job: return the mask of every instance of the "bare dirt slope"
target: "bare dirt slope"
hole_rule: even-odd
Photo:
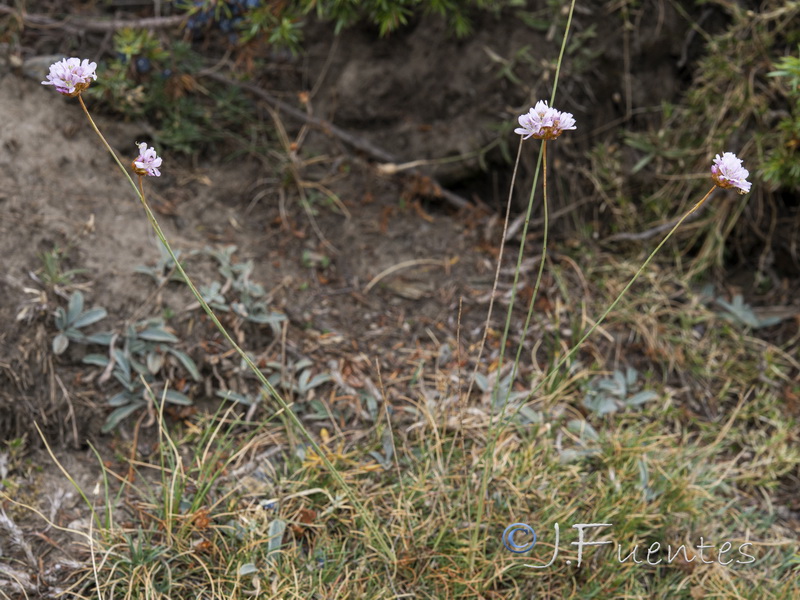
[[[491,273],[489,255],[477,248],[480,236],[467,217],[432,216],[399,186],[357,166],[354,175],[332,184],[349,215],[323,207],[315,218],[321,238],[314,231],[310,219],[293,198],[281,203],[276,189],[262,195],[257,162],[207,163],[192,169],[166,157],[161,178],[147,180],[150,199],[175,247],[186,252],[210,246],[237,245],[239,260],[254,259],[254,278],[272,292],[272,307],[287,314],[293,332],[289,337],[301,352],[325,334],[327,355],[334,356],[341,351],[381,354],[400,340],[431,339],[425,330],[446,326],[446,336],[454,335],[459,296],[487,292]],[[79,364],[85,349],[77,347],[58,357],[52,356],[53,311],[73,289],[82,289],[88,306],[104,306],[110,313],[101,330],[160,314],[166,306],[177,313],[177,328],[198,311],[185,311],[192,303],[187,291],[173,286],[159,292],[148,278],[134,272],[136,265],[153,264],[159,257],[158,240],[151,231],[136,196],[91,129],[78,103],[61,97],[38,85],[7,74],[0,86],[0,110],[10,117],[3,123],[1,251],[4,262],[0,316],[2,332],[0,411],[3,435],[11,437],[30,431],[32,421],[80,448],[104,414],[102,389],[81,382],[87,369]],[[69,289],[41,284],[41,255],[56,247],[69,249],[64,267],[86,269]],[[98,124],[125,162],[135,156],[135,142],[145,134],[135,126],[97,117]],[[198,259],[188,267],[202,285],[214,276],[213,261]],[[186,349],[202,368],[204,355],[198,344]],[[259,352],[270,339],[254,336],[252,351]]]

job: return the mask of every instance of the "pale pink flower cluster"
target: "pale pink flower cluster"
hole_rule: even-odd
[[[43,85],[53,85],[59,93],[73,97],[79,94],[91,85],[91,80],[96,80],[97,77],[95,71],[97,66],[95,62],[89,62],[88,58],[82,61],[78,58],[73,57],[68,59],[64,59],[51,65],[47,77],[47,81],[42,82]]]
[[[149,149],[146,143],[138,143],[139,151],[139,156],[133,161],[133,169],[136,174],[141,176],[146,175],[159,177],[160,173],[159,168],[162,163],[162,158],[157,156],[155,149],[151,147]]]
[[[746,180],[749,175],[749,171],[743,167],[742,162],[733,152],[725,152],[721,157],[718,153],[713,162],[711,169],[712,178],[720,188],[736,188],[740,194],[745,194],[749,192],[751,188],[751,183]]]
[[[515,129],[515,133],[522,135],[524,140],[530,138],[549,140],[557,138],[563,131],[576,129],[575,121],[571,113],[562,112],[548,106],[546,101],[540,100],[529,112],[519,116],[518,120],[521,127]]]
[[[576,123],[571,113],[562,112],[548,106],[546,101],[540,101],[528,112],[518,117],[520,127],[515,129],[515,133],[522,135],[524,139],[532,138],[547,140],[556,139],[563,131],[576,129]],[[91,80],[96,80],[96,63],[73,57],[52,64],[43,85],[53,85],[58,92],[72,97],[76,96],[91,85]],[[740,194],[749,193],[752,184],[746,180],[750,172],[742,166],[742,162],[734,153],[726,152],[721,156],[717,153],[711,168],[712,177],[718,186],[724,188],[736,188]],[[137,144],[139,148],[139,155],[132,163],[134,172],[139,175],[160,176],[161,159],[154,149],[143,142]]]

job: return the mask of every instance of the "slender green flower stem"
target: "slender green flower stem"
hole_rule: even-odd
[[[500,372],[508,336],[516,295],[521,266],[524,254],[525,244],[531,216],[534,196],[541,165],[546,152],[546,140],[544,140],[538,158],[523,228],[521,235],[521,240],[507,315],[506,323],[500,349],[500,357],[497,370],[499,383]],[[555,72],[553,87],[550,100],[550,106],[554,103],[562,64],[574,11],[576,0],[572,0],[563,37]],[[531,300],[531,306],[535,301],[541,280],[546,252],[548,221],[547,206],[545,197],[544,214],[544,232],[542,258],[540,265]],[[544,175],[546,184],[546,171]]]
[[[561,67],[566,48],[568,36],[571,26],[576,0],[572,0],[570,6],[569,12],[565,29],[565,33],[563,37],[554,77],[553,88],[551,95],[550,104],[552,106],[554,102],[558,85]]]
[[[497,380],[493,389],[492,401],[490,409],[489,442],[483,459],[490,460],[500,436],[505,429],[503,422],[517,371],[525,339],[528,331],[533,309],[541,282],[547,254],[547,249],[549,222],[549,215],[547,199],[547,169],[546,140],[543,139],[539,159],[529,202],[518,259],[514,282],[512,286],[512,298],[507,316],[497,369]],[[534,193],[538,177],[540,164],[543,177],[543,213],[544,227],[541,258],[535,282],[523,331],[512,368],[509,387],[505,392],[505,397],[500,398],[500,385],[502,364],[511,322],[511,313],[516,293],[527,228],[530,220]],[[488,488],[489,470],[485,465],[482,474],[478,511],[479,523],[483,516],[485,498]],[[496,420],[493,417],[493,411],[498,401],[502,403],[500,412]],[[477,534],[473,531],[473,543],[477,544]]]
[[[474,567],[475,557],[479,546],[478,538],[485,511],[486,494],[488,489],[489,467],[499,433],[494,430],[495,421],[493,412],[500,393],[500,383],[505,349],[509,335],[512,313],[517,291],[521,264],[524,251],[526,234],[532,211],[534,195],[538,180],[542,156],[540,151],[534,176],[534,181],[531,189],[519,252],[512,285],[510,302],[500,346],[500,351],[496,368],[496,380],[492,391],[489,410],[489,429],[488,433],[490,440],[482,455],[484,463],[482,474],[475,521],[472,525],[473,526],[469,567],[471,572]],[[500,258],[498,258],[498,274],[500,266]]]
[[[132,185],[141,202],[151,226],[169,254],[180,274],[203,309],[220,332],[240,356],[306,440],[347,496],[386,556],[393,563],[396,559],[393,549],[357,497],[325,453],[288,404],[258,368],[249,356],[233,339],[214,313],[185,271],[166,238],[144,195],[142,176],[139,177],[139,187],[135,184],[125,168],[96,125],[89,113],[82,98],[78,96],[82,107],[92,127]]]
[[[472,572],[478,545],[478,538],[484,514],[489,477],[489,467],[497,441],[504,430],[502,422],[513,382],[514,376],[512,375],[498,420],[499,428],[494,432],[493,410],[499,395],[502,369],[518,284],[526,239],[532,211],[533,201],[541,164],[546,151],[545,146],[544,139],[538,158],[522,233],[520,246],[503,335],[501,341],[500,352],[496,369],[497,378],[493,389],[490,410],[489,433],[490,441],[482,456],[484,462],[476,518],[473,528],[469,565]],[[521,339],[513,369],[516,373],[522,347],[528,327],[532,308],[535,302],[540,285],[546,256],[548,223],[547,203],[545,198],[544,215],[544,234],[542,256],[531,300],[525,327],[525,333]],[[559,77],[575,7],[576,0],[572,0],[557,63],[550,103],[554,103]]]
[[[542,140],[542,147],[543,196],[543,224],[544,228],[541,258],[533,292],[530,300],[526,318],[513,365],[510,381],[513,385],[517,372],[522,352],[529,328],[535,303],[541,282],[543,271],[547,256],[547,249],[549,222],[549,216],[547,196],[547,140]],[[504,400],[502,410],[500,417],[500,433],[503,429],[502,422],[511,392],[511,384],[506,397]]]
[[[92,118],[83,100],[82,95],[77,96],[82,108],[88,119],[92,128],[99,137],[104,146],[111,155],[123,173],[130,183],[137,195],[141,194],[140,193],[136,185],[130,175],[127,168],[123,165],[112,148],[110,146]]]
[[[510,380],[511,384],[503,401],[503,408],[500,416],[501,428],[497,435],[503,432],[502,421],[513,384],[532,315],[533,308],[537,299],[547,255],[547,249],[549,225],[549,215],[547,199],[547,174],[546,139],[543,139],[525,221],[522,232],[521,245],[515,272],[515,278],[512,290],[512,298],[508,310],[505,334],[507,334],[511,318],[519,273],[521,266],[524,250],[524,246],[530,221],[533,197],[539,172],[539,165],[542,164],[543,178],[543,237],[541,258],[533,291],[530,299],[528,312],[515,359]],[[575,7],[576,0],[572,0],[557,62],[550,102],[551,107],[554,103],[562,64]],[[505,347],[505,342],[501,348],[501,363]],[[498,381],[499,377],[500,366],[498,366]]]
[[[515,413],[531,399],[555,374],[562,365],[573,356],[594,331],[601,325],[641,275],[655,256],[688,217],[700,208],[718,186],[715,184],[691,209],[684,214],[647,258],[628,283],[600,317],[585,333],[581,338],[550,370],[547,374],[532,390],[520,405]]]
[[[466,398],[470,397],[476,378],[488,335],[499,280],[503,257],[507,239],[506,239],[512,205],[514,184],[516,178],[523,145],[523,141],[521,137],[512,176],[507,202],[506,212],[498,255],[496,269],[485,322],[484,329],[477,356],[475,360],[475,366],[469,381]],[[538,177],[538,169],[535,174],[535,181]]]

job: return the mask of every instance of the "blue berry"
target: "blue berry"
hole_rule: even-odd
[[[250,9],[256,8],[262,4],[261,0],[245,0],[245,6]]]
[[[151,68],[151,64],[149,59],[145,57],[141,57],[136,60],[136,68],[139,73],[145,73],[149,72]]]
[[[171,69],[164,69],[161,73],[161,77],[165,79],[166,79],[172,76],[173,73]]]

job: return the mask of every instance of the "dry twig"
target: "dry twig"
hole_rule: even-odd
[[[312,116],[271,95],[256,85],[234,80],[215,72],[201,71],[199,75],[208,77],[228,86],[237,86],[255,95],[277,109],[305,123],[316,126],[324,132],[337,138],[349,146],[382,163],[399,163],[396,158],[381,148],[362,138],[346,131],[321,118]],[[473,205],[464,198],[443,188],[439,183],[427,178],[432,184],[433,197],[441,197],[456,208],[465,208]],[[419,178],[422,174],[411,168],[407,173],[413,180]]]
[[[45,29],[60,29],[70,33],[103,32],[115,31],[126,28],[149,29],[174,27],[186,20],[186,15],[179,15],[164,17],[154,17],[135,19],[98,19],[75,17],[68,17],[63,20],[54,19],[45,15],[24,13],[7,6],[0,6],[0,14],[7,14],[16,16],[26,26]]]

